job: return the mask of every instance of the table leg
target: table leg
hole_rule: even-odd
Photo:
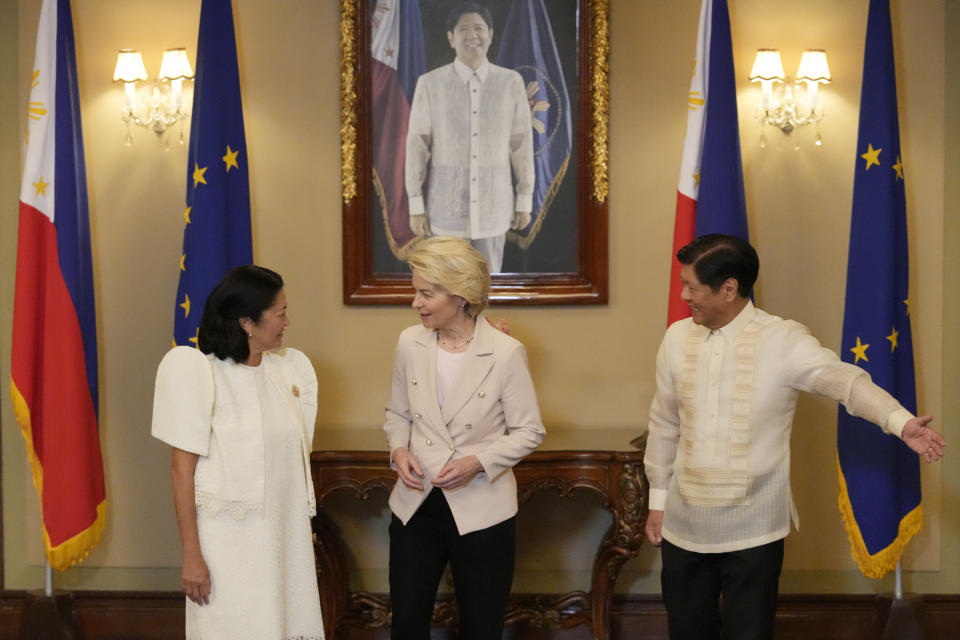
[[[317,514],[312,520],[316,569],[324,627],[325,637],[331,640],[335,639],[337,619],[346,613],[349,586],[348,575],[342,542],[336,528],[323,512],[319,510]]]
[[[642,539],[647,510],[645,481],[641,461],[624,462],[619,461],[611,463],[610,470],[609,508],[613,516],[613,522],[597,552],[592,571],[592,616],[593,636],[595,640],[608,640],[610,636],[610,605],[616,580],[623,565],[627,560],[637,555]]]

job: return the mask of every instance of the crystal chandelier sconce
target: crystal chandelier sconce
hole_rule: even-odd
[[[182,105],[182,84],[184,79],[192,79],[194,74],[184,47],[164,50],[158,78],[137,88],[136,83],[146,81],[148,77],[140,51],[125,49],[119,51],[112,80],[124,82],[125,96],[125,106],[120,118],[126,126],[125,145],[130,146],[133,142],[130,125],[134,124],[153,131],[160,137],[170,127],[179,122],[179,143],[184,144],[183,121],[190,117]]]
[[[752,82],[759,82],[761,86],[762,100],[757,112],[757,118],[761,124],[760,146],[765,147],[767,142],[763,127],[770,125],[779,128],[786,136],[801,126],[816,125],[815,146],[823,146],[820,128],[825,113],[819,99],[819,84],[829,84],[831,77],[825,50],[806,50],[802,54],[795,82],[785,76],[779,51],[772,49],[759,49],[748,79]],[[794,137],[794,149],[799,149],[799,141]]]

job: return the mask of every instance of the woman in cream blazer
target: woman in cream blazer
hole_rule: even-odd
[[[403,331],[397,344],[390,397],[384,426],[391,453],[391,465],[400,475],[388,502],[393,513],[390,529],[390,583],[393,611],[392,638],[427,639],[438,585],[446,564],[450,563],[457,597],[461,639],[501,638],[506,602],[512,580],[515,548],[514,517],[518,509],[516,482],[511,468],[541,443],[545,434],[522,344],[491,326],[480,312],[486,306],[490,280],[486,259],[467,242],[458,238],[436,237],[422,241],[409,256],[415,290],[414,305],[422,322]]]

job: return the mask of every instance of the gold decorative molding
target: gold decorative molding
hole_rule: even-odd
[[[591,140],[592,146],[591,154],[593,189],[594,198],[600,202],[605,202],[608,195],[608,129],[609,107],[609,53],[610,49],[608,25],[608,0],[591,0],[591,4],[593,20],[591,38],[591,91],[593,114],[593,124]]]
[[[359,29],[356,0],[341,0],[340,42],[341,110],[341,154],[342,198],[345,203],[349,203],[357,194],[357,130],[358,126],[357,91],[357,45],[361,33]]]

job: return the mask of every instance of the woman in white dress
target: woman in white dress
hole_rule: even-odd
[[[301,351],[282,347],[283,330],[289,323],[282,277],[268,269],[252,265],[231,269],[206,300],[198,335],[198,349],[177,346],[164,356],[157,373],[151,434],[173,447],[172,472],[174,501],[183,549],[182,587],[186,595],[186,640],[320,640],[324,637],[310,526],[316,507],[309,462],[317,403],[317,380],[310,361]]]
[[[408,257],[414,289],[413,305],[421,322],[403,331],[398,341],[384,427],[391,454],[391,463],[399,477],[388,501],[391,509],[389,574],[393,640],[428,640],[435,598],[443,570],[449,561],[456,591],[460,640],[495,640],[503,636],[504,616],[514,570],[515,548],[514,517],[518,509],[517,484],[511,468],[540,444],[546,435],[522,344],[490,325],[483,314],[491,284],[487,262],[481,253],[462,238],[436,236],[419,242]]]

